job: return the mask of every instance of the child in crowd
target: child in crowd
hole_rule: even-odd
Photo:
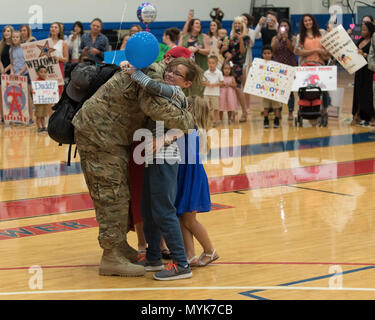
[[[21,33],[18,31],[14,31],[12,35],[12,42],[11,47],[9,51],[10,55],[10,74],[15,75],[26,76],[28,80],[28,99],[29,121],[29,125],[33,124],[32,100],[31,93],[31,82],[27,68],[27,67],[21,46]]]
[[[220,114],[220,119],[224,118],[223,117],[223,113],[225,110],[228,114],[228,125],[235,121],[235,119],[238,109],[238,103],[237,96],[235,90],[236,86],[236,82],[234,78],[232,73],[232,69],[229,62],[224,62],[222,67],[222,71],[224,79],[223,83],[220,88],[220,102],[219,106]]]
[[[280,116],[281,116],[280,112],[279,103],[275,101],[269,99],[263,98],[264,113],[264,128],[269,128],[269,121],[268,116],[270,108],[274,108],[273,109],[275,113],[274,123],[273,127],[275,128],[279,128],[280,126]],[[264,45],[262,49],[262,58],[267,61],[271,61],[272,59],[272,49],[270,45]]]
[[[38,133],[45,132],[47,131],[46,124],[46,118],[49,114],[48,110],[51,110],[52,105],[46,104],[35,104],[35,116],[36,120],[37,130]],[[42,65],[37,68],[36,72],[38,77],[36,81],[46,81],[47,77],[47,68]]]
[[[208,103],[210,109],[211,115],[211,119],[213,119],[213,126],[220,124],[219,111],[220,85],[221,86],[224,80],[223,75],[221,71],[217,69],[218,61],[218,57],[214,56],[210,56],[208,59],[208,65],[209,69],[204,72],[204,77],[207,79],[202,83],[205,87],[204,96]]]

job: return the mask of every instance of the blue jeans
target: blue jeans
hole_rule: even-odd
[[[178,163],[171,165],[165,162],[164,164],[150,164],[144,168],[143,175],[141,210],[142,217],[144,225],[144,232],[148,247],[146,253],[146,259],[149,261],[157,261],[161,259],[161,252],[160,247],[161,237],[163,236],[174,262],[184,267],[188,264],[185,252],[184,244],[179,222],[174,204],[177,192],[177,185]]]

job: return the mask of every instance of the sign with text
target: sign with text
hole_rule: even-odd
[[[28,96],[28,90],[27,77],[15,75],[1,75],[1,87],[3,107],[4,121],[8,123],[11,122],[15,122],[27,124],[27,122],[29,119]]]
[[[37,73],[37,69],[41,66],[46,67],[47,71],[47,80],[57,80],[59,85],[64,85],[64,80],[61,71],[60,67],[59,62],[56,58],[56,51],[53,47],[52,41],[48,39],[43,40],[21,44],[24,56],[30,76],[31,80],[35,82],[38,78]]]
[[[358,49],[357,47],[341,24],[330,32],[324,35],[321,40],[321,43],[325,48],[350,74],[354,73],[366,65],[367,65],[367,61],[363,56],[358,53]]]
[[[296,78],[293,84],[292,91],[298,91],[302,87],[306,87],[310,85],[314,86],[318,86],[324,91],[335,91],[337,88],[337,66],[317,66],[315,67],[296,67],[296,75],[295,73]]]
[[[253,95],[276,101],[282,103],[287,104],[288,102],[294,80],[295,72],[295,68],[290,66],[272,61],[268,61],[256,58],[254,60],[245,84],[244,92]]]
[[[36,104],[55,104],[59,101],[58,82],[54,80],[50,81],[32,81],[32,89],[33,103]]]

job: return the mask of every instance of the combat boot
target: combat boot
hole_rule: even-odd
[[[121,243],[119,247],[119,248],[124,257],[130,261],[130,262],[134,263],[138,261],[138,251],[131,247],[126,240],[122,242]]]
[[[145,270],[143,266],[133,264],[123,256],[122,251],[118,248],[114,248],[112,249],[104,249],[99,270],[99,275],[108,276],[117,276],[132,277],[136,277],[145,275]]]

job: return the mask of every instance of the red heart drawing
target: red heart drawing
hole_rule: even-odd
[[[350,24],[350,27],[353,31],[355,27],[355,24]]]

